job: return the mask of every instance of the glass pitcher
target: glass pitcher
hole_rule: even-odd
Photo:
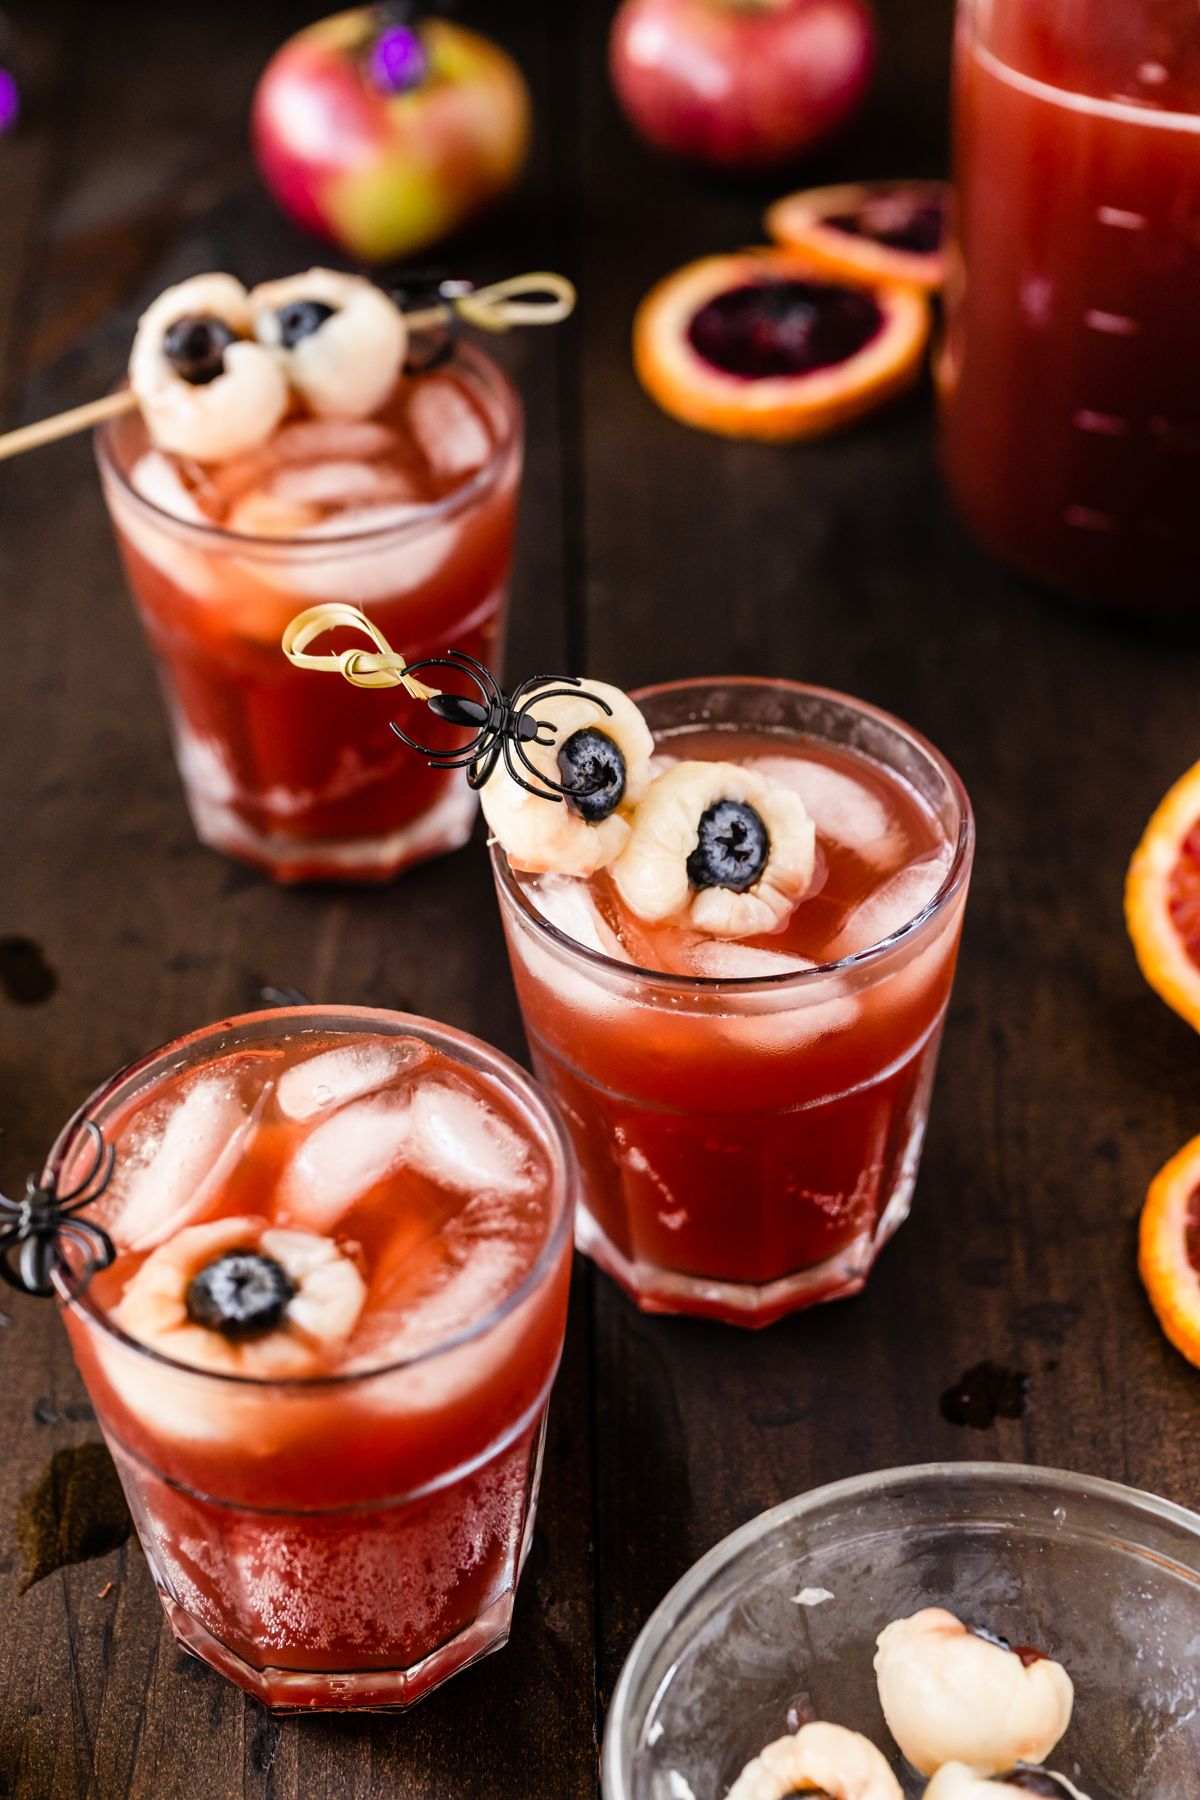
[[[1200,15],[1194,0],[959,0],[955,63],[956,226],[947,285],[947,326],[938,366],[945,468],[957,503],[986,548],[1038,580],[1084,601],[1142,611],[1200,610],[1200,582],[1195,571],[1200,469]]]

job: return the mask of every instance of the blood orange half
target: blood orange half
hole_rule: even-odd
[[[766,249],[710,257],[691,263],[659,283],[642,302],[634,322],[634,362],[640,380],[659,405],[685,423],[729,436],[779,441],[820,435],[861,416],[912,383],[918,375],[931,321],[927,298],[918,288],[843,279],[786,250]]]
[[[1126,880],[1125,907],[1127,925],[1141,971],[1156,992],[1191,1024],[1200,1030],[1200,766],[1198,762],[1168,791],[1151,818],[1131,862]]]
[[[1200,1367],[1200,1136],[1187,1143],[1162,1169],[1151,1184],[1142,1213],[1139,1249],[1139,1269],[1149,1297],[1165,1335],[1188,1360]]]
[[[950,193],[949,185],[941,181],[852,183],[789,194],[770,207],[764,219],[768,235],[782,246],[806,255],[830,270],[862,279],[908,282],[931,291],[941,288],[945,271],[945,241]]]

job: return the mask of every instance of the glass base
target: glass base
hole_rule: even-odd
[[[410,1708],[454,1675],[507,1644],[517,1591],[534,1535],[548,1417],[544,1406],[537,1424],[505,1455],[516,1456],[523,1467],[521,1510],[516,1519],[506,1586],[457,1632],[410,1665],[325,1669],[251,1663],[196,1616],[203,1599],[193,1590],[191,1607],[181,1604],[161,1566],[163,1546],[155,1538],[132,1464],[119,1447],[110,1442],[160,1600],[177,1644],[277,1714],[331,1711],[400,1711]]]
[[[576,1215],[576,1246],[616,1282],[643,1312],[709,1318],[750,1329],[761,1329],[792,1313],[822,1302],[851,1297],[861,1291],[881,1249],[909,1213],[919,1151],[919,1140],[910,1154],[909,1165],[892,1194],[875,1230],[861,1233],[824,1262],[763,1284],[732,1282],[671,1270],[645,1261],[631,1260],[616,1248],[581,1202]]]
[[[401,1711],[411,1707],[452,1676],[505,1645],[509,1637],[515,1593],[510,1589],[455,1637],[409,1668],[344,1671],[295,1670],[275,1666],[255,1667],[240,1657],[160,1589],[160,1597],[174,1636],[182,1648],[258,1699],[275,1714],[331,1711]]]
[[[258,868],[283,885],[326,881],[383,884],[409,867],[461,848],[471,836],[478,805],[477,796],[464,783],[452,785],[438,805],[391,833],[351,840],[331,839],[303,840],[254,832],[231,805],[190,787],[187,791],[188,806],[198,838],[207,846]]]

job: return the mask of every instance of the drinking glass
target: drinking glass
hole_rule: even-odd
[[[823,966],[751,980],[655,973],[583,947],[544,918],[496,845],[493,867],[514,976],[535,1067],[567,1122],[584,1175],[577,1241],[647,1311],[694,1313],[757,1327],[805,1305],[860,1290],[883,1244],[907,1215],[920,1157],[943,1022],[955,966],[973,850],[973,820],[965,791],[946,759],[907,725],[864,703],[818,688],[780,680],[733,679],[671,683],[633,695],[660,743],[691,727],[728,732],[735,757],[738,731],[774,737],[783,750],[807,740],[851,748],[921,798],[944,838],[945,876],[931,901],[883,942]]]
[[[294,538],[243,535],[218,524],[182,519],[138,491],[130,477],[147,447],[145,427],[136,413],[104,426],[96,440],[102,485],[134,600],[158,668],[184,793],[198,837],[212,847],[256,865],[281,883],[321,880],[382,882],[412,864],[460,847],[471,831],[477,803],[460,771],[432,770],[413,758],[390,731],[396,695],[314,680],[288,662],[279,645],[284,628],[296,613],[324,601],[362,606],[412,661],[454,645],[498,670],[502,656],[509,570],[522,455],[521,408],[514,388],[491,358],[463,345],[436,374],[412,379],[459,382],[489,425],[493,446],[483,466],[442,499],[423,504],[361,507],[359,523]],[[354,633],[333,632],[331,648],[362,645]]]
[[[405,1015],[366,1008],[275,1009],[220,1023],[172,1043],[119,1073],[94,1094],[59,1137],[44,1179],[68,1176],[83,1151],[85,1120],[106,1128],[183,1074],[239,1052],[252,1056],[292,1031],[334,1034],[347,1042],[391,1036],[420,1040],[501,1093],[549,1172],[549,1227],[529,1270],[497,1304],[483,1298],[476,1316],[451,1324],[426,1349],[378,1368],[279,1382],[187,1366],[125,1333],[88,1285],[80,1289],[62,1267],[55,1282],[73,1351],[121,1479],[148,1564],[179,1644],[278,1711],[406,1707],[469,1663],[504,1643],[533,1526],[549,1393],[562,1349],[570,1265],[573,1168],[570,1150],[552,1110],[526,1075],[501,1054],[459,1031]]]

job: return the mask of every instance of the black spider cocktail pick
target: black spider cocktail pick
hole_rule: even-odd
[[[506,696],[489,669],[464,652],[450,651],[445,656],[428,658],[406,666],[410,672],[439,666],[459,670],[475,683],[480,697],[435,692],[424,702],[435,716],[451,724],[475,729],[469,744],[454,753],[441,752],[413,738],[393,721],[390,728],[403,743],[426,757],[433,768],[466,768],[468,784],[477,790],[486,782],[502,756],[510,777],[533,795],[560,803],[568,792],[578,796],[581,788],[556,781],[533,763],[523,747],[530,742],[549,748],[556,740],[556,727],[548,720],[535,718],[530,708],[549,698],[581,696],[611,716],[611,707],[598,696],[584,692],[580,678],[542,675],[531,676]],[[521,773],[522,766],[534,780]]]
[[[103,1193],[111,1180],[115,1164],[115,1151],[92,1120],[82,1124],[91,1145],[91,1159],[87,1168],[69,1189],[60,1189],[56,1177],[45,1183],[28,1176],[24,1197],[18,1202],[0,1194],[0,1277],[12,1287],[43,1298],[53,1293],[52,1275],[57,1268],[68,1272],[77,1287],[82,1287],[99,1270],[112,1264],[117,1251],[107,1232],[95,1222],[79,1217],[80,1211]],[[64,1252],[68,1247],[76,1253],[69,1261]]]
[[[351,684],[371,688],[400,686],[444,722],[473,731],[468,744],[448,753],[415,739],[393,721],[390,727],[405,745],[426,757],[432,767],[443,769],[465,768],[470,787],[482,788],[502,757],[509,777],[535,796],[560,804],[568,794],[577,800],[593,790],[592,786],[557,781],[529,758],[525,745],[553,746],[558,730],[552,722],[535,717],[533,707],[551,698],[579,696],[610,716],[613,709],[599,696],[587,691],[578,677],[534,675],[506,694],[487,667],[464,652],[454,651],[410,663],[390,646],[378,627],[358,608],[340,602],[312,607],[291,621],[281,641],[284,652],[296,666],[340,672]],[[312,655],[306,647],[325,632],[349,626],[364,632],[377,647],[375,652],[354,650]],[[419,672],[436,668],[457,670],[475,686],[477,696],[443,692],[420,681]]]

